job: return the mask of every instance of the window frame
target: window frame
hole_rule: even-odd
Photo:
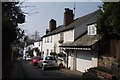
[[[46,36],[45,38],[45,44],[46,42]]]
[[[87,35],[96,35],[97,34],[97,30],[95,22],[94,24],[87,25]]]
[[[51,37],[51,41],[49,42],[52,42],[52,35]]]

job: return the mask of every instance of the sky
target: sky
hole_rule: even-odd
[[[40,36],[43,37],[41,36],[45,35],[46,29],[50,28],[49,27],[49,22],[51,19],[55,19],[57,22],[57,26],[61,25],[63,24],[64,10],[65,8],[69,8],[73,10],[74,8],[74,3],[75,5],[75,19],[79,17],[83,16],[92,12],[100,8],[97,7],[99,6],[103,3],[99,2],[74,2],[76,3],[72,2],[23,2],[23,4],[21,6],[22,10],[25,14],[26,15],[26,19],[25,23],[19,25],[19,27],[23,29],[24,31],[25,29],[25,34],[28,35],[32,35],[36,32],[34,31],[38,31]]]

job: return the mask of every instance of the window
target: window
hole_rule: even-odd
[[[51,37],[51,43],[52,41],[52,35]]]
[[[52,48],[51,51],[52,52],[53,52]]]
[[[95,25],[96,24],[91,24],[93,25],[88,25],[88,35],[96,35],[97,33],[97,29]]]
[[[64,33],[62,33],[64,32],[60,33],[60,40],[64,40]]]
[[[49,49],[47,49],[47,56],[49,52]]]

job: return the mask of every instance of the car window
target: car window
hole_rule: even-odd
[[[45,60],[56,60],[55,57],[46,57]]]
[[[41,57],[33,57],[33,59],[41,59]]]

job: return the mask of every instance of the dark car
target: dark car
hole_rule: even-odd
[[[35,56],[33,57],[32,58],[32,65],[36,66],[38,62],[41,58],[40,56]]]

